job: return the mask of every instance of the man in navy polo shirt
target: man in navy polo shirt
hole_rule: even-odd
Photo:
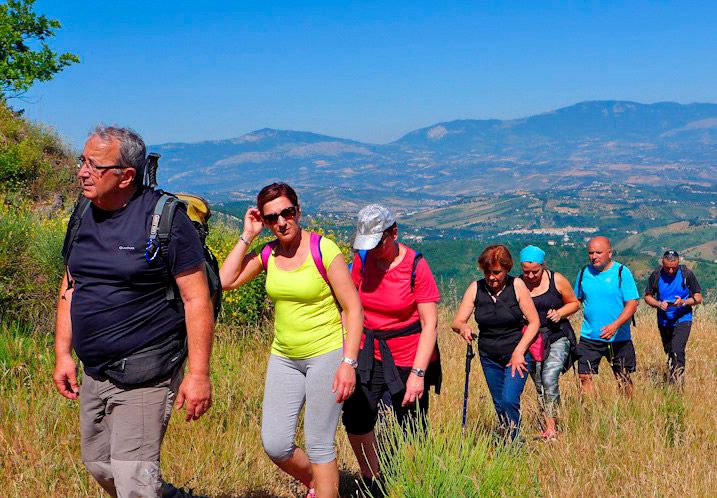
[[[168,497],[187,496],[184,492],[161,482],[159,461],[160,447],[173,406],[186,406],[186,420],[197,420],[212,406],[209,361],[213,332],[213,313],[205,270],[202,244],[185,211],[178,209],[173,219],[167,251],[154,260],[144,257],[154,209],[160,194],[140,185],[145,163],[146,148],[141,138],[128,128],[98,127],[90,136],[79,159],[77,175],[82,184],[82,193],[91,203],[81,216],[76,233],[69,229],[66,238],[67,270],[60,289],[56,327],[54,382],[59,393],[70,400],[80,398],[80,427],[82,460],[91,476],[113,497]],[[82,386],[78,382],[75,362],[71,354],[73,349],[83,364]],[[167,285],[175,283],[181,300],[167,300]],[[183,367],[188,350],[188,372],[184,376]]]
[[[669,382],[681,387],[684,381],[685,359],[685,351],[692,324],[692,308],[702,302],[701,288],[693,272],[688,268],[680,264],[679,254],[673,250],[668,250],[663,255],[662,266],[654,271],[650,276],[646,287],[644,300],[649,305],[657,309],[657,319],[664,350],[667,355],[668,375]]]
[[[577,352],[579,357],[578,370],[582,391],[590,396],[594,391],[593,375],[597,374],[602,357],[607,359],[620,386],[626,396],[630,397],[634,389],[630,376],[636,369],[636,356],[631,337],[630,322],[637,309],[639,296],[633,276],[627,267],[613,260],[610,240],[603,236],[596,236],[588,242],[588,254],[591,263],[579,272],[575,285],[575,294],[583,304],[584,315]]]

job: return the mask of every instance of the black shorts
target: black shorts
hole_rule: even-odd
[[[632,340],[610,342],[593,340],[581,338],[578,344],[577,353],[579,357],[578,364],[578,374],[597,374],[601,360],[604,356],[612,368],[614,372],[622,372],[633,373],[636,369],[636,356],[634,346]]]
[[[388,391],[388,387],[385,383],[382,362],[376,361],[374,365],[373,374],[370,382],[364,383],[357,377],[357,386],[351,397],[344,402],[342,420],[347,432],[354,435],[365,435],[374,429],[377,420],[379,409],[379,403]],[[390,396],[393,410],[401,426],[408,421],[409,416],[415,416],[417,412],[416,403],[412,403],[403,408],[402,403],[405,393],[405,389],[399,393]],[[430,380],[424,377],[424,392],[418,403],[418,408],[421,412],[421,416],[425,417],[428,410],[429,401],[428,389]],[[401,380],[405,384],[411,372],[411,367],[397,367]]]

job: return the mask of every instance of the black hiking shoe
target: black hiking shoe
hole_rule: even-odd
[[[191,488],[178,488],[173,485],[169,483],[164,482],[161,487],[161,498],[208,498],[207,496],[201,495],[194,495]]]

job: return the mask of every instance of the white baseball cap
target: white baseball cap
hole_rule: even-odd
[[[354,250],[369,250],[375,248],[381,240],[384,231],[396,223],[396,219],[393,213],[387,208],[378,204],[371,204],[364,207],[359,211],[357,229],[353,244]]]

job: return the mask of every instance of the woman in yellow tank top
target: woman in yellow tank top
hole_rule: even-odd
[[[363,310],[340,249],[331,241],[301,229],[299,222],[301,212],[295,191],[288,184],[276,183],[263,188],[257,198],[257,207],[249,209],[245,215],[243,233],[220,269],[223,289],[235,289],[250,281],[266,269],[266,289],[275,306],[274,335],[265,384],[262,421],[262,440],[265,451],[275,464],[308,487],[307,497],[337,497],[339,479],[334,440],[343,401],[353,393],[356,381],[355,370],[363,324]],[[278,239],[256,252],[247,253],[248,247],[265,225]],[[298,416],[305,403],[305,432],[306,452],[294,444]],[[347,333],[344,339],[341,314],[343,310]]]

